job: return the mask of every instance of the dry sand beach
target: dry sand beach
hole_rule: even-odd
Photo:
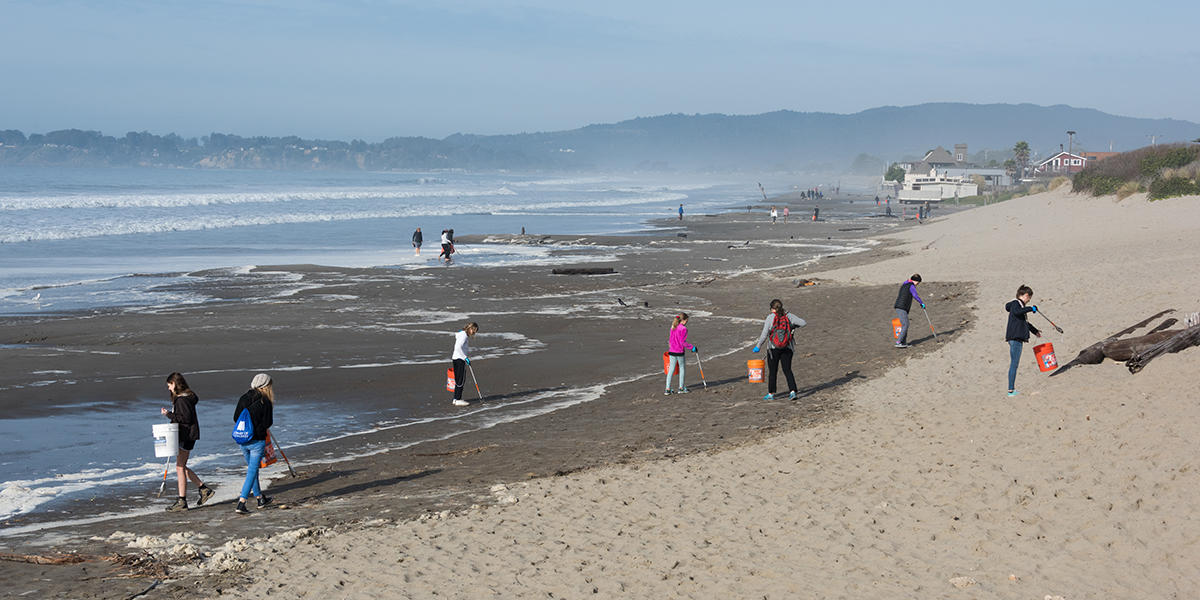
[[[662,401],[658,378],[609,390],[627,402],[595,406],[628,408],[641,422],[616,422],[617,432],[588,432],[600,415],[572,420],[572,411],[523,425],[543,429],[538,448],[522,445],[519,428],[425,452],[413,462],[390,463],[392,486],[464,467],[494,451],[541,451],[554,457],[532,463],[542,472],[473,471],[466,484],[458,503],[375,493],[369,480],[351,485],[355,501],[329,500],[317,512],[273,511],[242,520],[237,537],[201,560],[187,561],[145,597],[483,597],[994,598],[1195,597],[1200,591],[1200,526],[1191,507],[1200,487],[1189,444],[1200,432],[1195,384],[1200,349],[1161,357],[1136,376],[1115,362],[1077,368],[1051,380],[1037,371],[1027,346],[1014,398],[1005,397],[1004,304],[1022,282],[1034,288],[1035,300],[1066,332],[1042,328],[1063,363],[1082,348],[1164,309],[1200,311],[1200,207],[1194,197],[1155,202],[1078,197],[1060,190],[966,211],[893,232],[898,247],[778,272],[758,272],[716,285],[706,302],[726,312],[760,318],[766,300],[747,290],[788,290],[795,310],[813,324],[799,338],[817,350],[796,368],[808,397],[794,404],[754,401],[761,388],[743,384],[745,351],[704,364],[716,392],[696,399],[696,410]],[[913,271],[921,272],[941,341],[920,338],[910,355],[886,347],[886,323],[896,284]],[[48,568],[8,570],[21,581],[6,594],[104,596],[63,583],[97,580],[97,574]],[[200,542],[194,536],[169,539],[163,525],[108,540],[164,550]],[[201,514],[173,526],[193,531],[229,520]],[[610,453],[588,454],[575,445],[601,446],[609,433],[624,441]],[[796,290],[792,282],[800,275],[822,280],[815,289]],[[698,436],[695,431],[720,424],[722,436]],[[732,327],[708,335],[751,336]],[[914,315],[912,336],[922,336],[921,316]],[[706,286],[687,293],[705,299]],[[136,593],[153,580],[127,586]],[[646,340],[660,337],[658,321]]]

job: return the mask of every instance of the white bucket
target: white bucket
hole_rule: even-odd
[[[152,429],[154,439],[155,457],[166,457],[175,456],[178,452],[178,447],[179,425],[176,423],[168,423],[164,424],[153,424]]]

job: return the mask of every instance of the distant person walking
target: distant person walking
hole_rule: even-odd
[[[914,274],[901,285],[894,306],[901,325],[900,331],[896,338],[895,348],[909,348],[910,346],[907,342],[907,336],[909,325],[909,314],[914,298],[924,310],[925,305],[916,291],[916,287],[922,280],[920,274]]]
[[[806,321],[786,311],[780,299],[773,299],[770,303],[771,313],[765,318],[762,331],[752,350],[755,354],[760,351],[760,347],[765,341],[770,344],[767,356],[769,373],[768,382],[768,392],[763,398],[767,400],[773,399],[777,388],[777,371],[781,365],[789,388],[789,399],[796,398],[798,390],[791,367],[794,350],[794,329],[806,326]]]
[[[685,362],[686,350],[690,349],[694,352],[698,351],[696,347],[686,341],[688,331],[687,327],[688,317],[687,313],[680,313],[673,318],[668,338],[668,347],[669,363],[666,378],[665,396],[672,393],[670,384],[672,375],[678,367],[678,387],[676,391],[681,394],[690,392],[685,385]]]
[[[423,243],[423,235],[420,228],[418,226],[412,236],[412,244],[415,249],[415,253],[418,257],[420,254],[420,250]]]
[[[239,445],[248,468],[235,510],[236,514],[249,514],[245,503],[252,495],[257,497],[257,508],[262,509],[271,503],[272,498],[265,496],[261,490],[258,473],[265,448],[268,432],[273,423],[273,381],[267,373],[258,373],[252,379],[251,388],[240,397],[234,412],[234,422],[239,423],[243,418],[242,413],[246,412],[253,432],[249,441]]]
[[[196,506],[203,505],[214,493],[187,464],[190,453],[200,436],[198,419],[195,407],[198,401],[197,395],[191,390],[182,374],[173,371],[165,380],[172,400],[172,411],[161,407],[161,413],[173,423],[179,424],[178,441],[178,452],[176,458],[177,484],[178,495],[175,503],[165,509],[170,512],[184,511],[188,510],[186,495],[187,482],[189,478],[198,486],[199,496]]]
[[[819,214],[820,210],[819,206],[815,206],[813,212],[812,219],[815,223],[819,218]]]
[[[770,211],[770,215],[772,223],[773,224],[775,224],[778,216],[778,212],[775,206],[772,206]]]
[[[787,224],[790,213],[790,207],[785,206],[783,210],[783,217],[785,224]]]
[[[452,402],[453,406],[468,406],[469,402],[462,399],[465,382],[465,373],[467,365],[471,363],[468,353],[470,352],[469,339],[477,333],[479,327],[476,322],[471,322],[455,334],[455,342],[452,354],[452,366],[454,374],[455,387]]]
[[[438,257],[440,262],[444,259],[447,263],[451,261],[451,254],[454,252],[451,231],[443,229],[441,235],[441,239],[440,241],[442,250]]]
[[[684,207],[682,203],[679,205],[678,212],[679,220],[682,221],[684,217]]]
[[[1006,333],[1006,339],[1010,348],[1010,364],[1008,374],[1008,385],[1007,396],[1012,397],[1018,394],[1015,388],[1015,379],[1024,343],[1028,342],[1030,333],[1041,338],[1041,332],[1027,320],[1027,314],[1039,312],[1036,306],[1029,306],[1033,293],[1031,288],[1026,285],[1021,285],[1016,292],[1016,299],[1008,302],[1004,308],[1008,313]]]

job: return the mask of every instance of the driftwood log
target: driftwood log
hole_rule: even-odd
[[[614,268],[556,268],[551,271],[556,275],[594,275],[611,274],[615,273]]]
[[[1136,353],[1126,361],[1126,366],[1132,374],[1138,373],[1154,358],[1166,353],[1173,353],[1185,349],[1200,345],[1200,326],[1194,326],[1181,331],[1169,338],[1142,350]]]
[[[1082,350],[1076,357],[1053,372],[1050,376],[1056,376],[1077,365],[1102,363],[1106,358],[1121,362],[1125,362],[1131,373],[1137,373],[1152,359],[1164,353],[1174,352],[1200,344],[1200,328],[1190,323],[1188,329],[1165,329],[1177,323],[1178,319],[1170,318],[1152,329],[1150,333],[1141,336],[1121,339],[1122,337],[1147,326],[1154,320],[1174,310],[1169,308],[1154,315]]]

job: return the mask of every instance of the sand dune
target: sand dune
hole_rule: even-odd
[[[1083,366],[1052,380],[1037,372],[1029,346],[1017,381],[1021,396],[1006,398],[1005,304],[1020,283],[1032,286],[1038,303],[1067,333],[1044,329],[1063,363],[1087,345],[1165,308],[1200,311],[1200,205],[1195,197],[1150,203],[1136,196],[1122,202],[1073,196],[1061,190],[956,214],[901,233],[907,257],[820,274],[823,278],[867,284],[895,283],[897,276],[919,271],[926,280],[978,281],[979,296],[971,329],[933,353],[911,359],[885,376],[851,385],[852,415],[835,423],[783,433],[751,445],[674,460],[608,468],[495,488],[501,503],[469,512],[306,537],[265,556],[249,589],[225,590],[228,597],[481,597],[996,598],[1195,597],[1200,591],[1200,522],[1193,508],[1200,486],[1192,445],[1200,436],[1196,370],[1200,349],[1162,357],[1136,376],[1117,363]],[[939,299],[926,299],[936,324]]]

